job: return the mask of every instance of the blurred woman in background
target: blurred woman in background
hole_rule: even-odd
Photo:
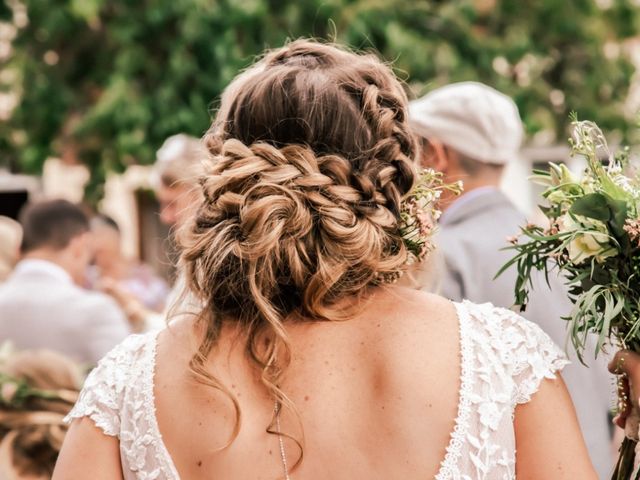
[[[82,376],[80,371],[74,363],[62,355],[47,350],[22,351],[18,353],[8,353],[6,345],[0,359],[0,479],[5,480],[45,480],[50,478],[67,429],[62,420],[68,414],[77,398]]]

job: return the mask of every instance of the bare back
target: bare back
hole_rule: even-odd
[[[299,409],[305,437],[304,460],[293,476],[308,479],[344,479],[433,478],[444,456],[457,412],[460,367],[458,323],[454,306],[441,298],[409,290],[387,289],[373,295],[356,318],[341,322],[319,322],[289,325],[293,357],[282,388]],[[230,401],[211,388],[195,384],[188,372],[188,361],[198,341],[189,323],[183,321],[159,337],[156,378],[156,405],[160,430],[179,471],[184,478],[277,478],[283,471],[277,436],[265,432],[273,415],[274,401],[268,397],[244,354],[244,342],[234,340],[232,331],[227,330],[209,362],[210,371],[237,395],[243,417],[239,436],[228,449],[215,452],[228,441],[233,428],[234,417]],[[302,439],[294,413],[283,412],[282,431]],[[294,441],[286,440],[286,456],[291,466],[300,456]]]

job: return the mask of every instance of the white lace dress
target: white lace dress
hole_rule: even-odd
[[[508,310],[496,308],[489,304],[478,305],[468,302],[456,304],[460,330],[461,376],[458,413],[450,440],[436,480],[509,480],[515,478],[515,443],[513,416],[515,405],[528,402],[544,378],[554,378],[555,373],[568,363],[563,353],[540,328]],[[89,416],[105,434],[119,437],[122,467],[125,479],[179,480],[179,476],[160,434],[156,418],[153,388],[157,331],[148,334],[131,336],[105,356],[88,377],[77,403],[65,420]]]

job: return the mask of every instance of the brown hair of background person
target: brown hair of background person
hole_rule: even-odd
[[[20,220],[23,230],[21,249],[22,259],[29,259],[33,258],[52,262],[63,268],[72,278],[77,285],[84,285],[86,281],[86,268],[91,259],[92,251],[89,219],[81,208],[65,200],[57,199],[39,202],[26,206],[20,216]]]
[[[23,232],[21,250],[24,254],[43,247],[52,250],[61,250],[67,247],[73,238],[89,231],[89,219],[81,208],[65,200],[52,200],[32,204],[25,207],[20,216]]]

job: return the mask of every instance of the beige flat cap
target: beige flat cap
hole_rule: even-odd
[[[495,164],[505,164],[517,159],[524,136],[522,123],[517,106],[511,98],[486,85],[476,82],[459,82],[436,89],[419,99],[410,102],[409,109],[410,123],[415,133],[427,139],[435,139],[469,157],[481,162]]]

